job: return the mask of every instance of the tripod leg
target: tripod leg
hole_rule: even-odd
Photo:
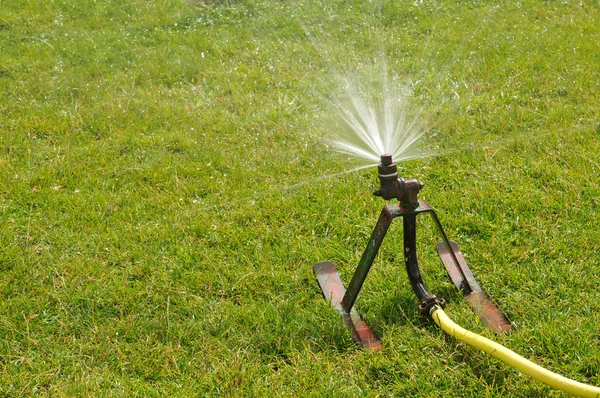
[[[342,304],[343,309],[349,312],[353,305],[360,291],[368,273],[377,254],[381,244],[393,219],[398,215],[392,211],[391,206],[386,206],[382,211],[369,241],[356,270],[348,286],[348,289],[343,297]]]

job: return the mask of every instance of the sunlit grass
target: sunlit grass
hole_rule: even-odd
[[[357,350],[336,314],[321,297],[310,267],[317,261],[334,260],[346,283],[356,265],[383,203],[369,194],[378,182],[372,168],[342,175],[356,164],[326,147],[328,111],[321,101],[333,88],[332,68],[345,71],[364,67],[385,53],[390,73],[411,83],[413,106],[423,110],[424,145],[442,155],[399,165],[403,175],[424,180],[423,197],[437,209],[450,237],[458,242],[482,286],[519,328],[498,341],[554,371],[583,382],[599,385],[599,277],[600,135],[599,66],[596,44],[600,39],[598,5],[561,2],[504,4],[408,3],[329,2],[75,1],[37,3],[13,1],[0,3],[0,295],[0,395],[112,396],[299,395],[334,396],[559,396],[550,389],[443,335],[431,322],[421,317],[402,267],[400,227],[393,228],[356,304],[384,343],[380,354]],[[424,221],[419,228],[422,269],[430,289],[450,302],[447,311],[460,325],[490,336],[450,284],[434,254],[435,230]]]

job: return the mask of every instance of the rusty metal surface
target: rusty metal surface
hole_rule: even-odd
[[[438,242],[437,249],[440,258],[457,290],[462,291],[464,297],[467,302],[475,314],[478,315],[486,326],[496,333],[509,333],[511,329],[511,324],[502,313],[491,301],[482,290],[475,279],[456,243],[452,241],[449,241],[450,248],[453,252],[449,252],[448,248],[445,242]]]
[[[377,350],[381,349],[381,345],[378,339],[368,326],[362,319],[354,307],[351,307],[350,311],[346,311],[343,307],[342,300],[346,292],[337,270],[333,263],[329,262],[320,262],[313,265],[313,270],[318,280],[319,285],[326,300],[328,300],[333,308],[337,310],[343,318],[346,327],[351,331],[354,341],[359,344],[365,349],[370,350]]]
[[[511,324],[502,313],[490,300],[482,291],[480,292],[474,292],[463,296],[473,311],[489,329],[498,334],[509,334],[512,328]]]
[[[459,249],[455,241],[448,241],[448,244],[444,242],[438,242],[437,247],[438,254],[457,290],[467,293],[471,293],[481,292],[482,290],[475,279]],[[448,246],[449,244],[452,251],[449,253]]]

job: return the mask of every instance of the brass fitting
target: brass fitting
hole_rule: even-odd
[[[415,179],[406,180],[398,177],[396,162],[394,163],[390,154],[382,154],[380,163],[378,167],[380,183],[380,188],[376,190],[373,194],[388,200],[395,198],[399,200],[401,207],[406,208],[414,208],[418,206],[418,193],[424,187],[423,183]]]

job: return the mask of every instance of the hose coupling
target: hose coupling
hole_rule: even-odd
[[[431,316],[430,312],[431,310],[434,306],[438,306],[443,309],[446,307],[446,303],[444,299],[442,298],[440,299],[435,296],[432,296],[422,301],[419,306],[419,311],[424,315]]]

